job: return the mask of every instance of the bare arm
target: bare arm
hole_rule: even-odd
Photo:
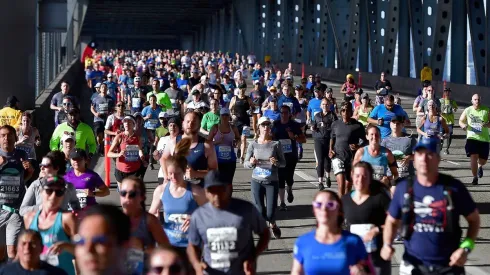
[[[98,187],[98,191],[95,194],[96,197],[104,197],[109,195],[110,194],[110,190],[106,185],[102,185]]]
[[[153,197],[150,208],[148,212],[151,214],[155,215],[158,219],[159,215],[159,212],[162,205],[161,199],[163,191],[164,190],[167,183],[164,182],[161,186],[160,184],[157,188],[156,187],[153,193]]]
[[[426,117],[422,118],[418,127],[417,128],[417,133],[423,136],[426,136],[426,134],[423,130],[422,132],[422,128],[424,125],[426,118],[424,118]]]
[[[302,265],[295,259],[294,258],[291,273],[291,275],[304,275],[304,270]]]
[[[169,245],[169,241],[167,236],[164,231],[159,221],[154,215],[148,214],[147,219],[149,230],[159,247]]]
[[[196,201],[199,206],[203,205],[208,202],[208,200],[205,195],[204,189],[197,185],[193,185],[192,188],[192,192],[194,200]]]
[[[114,151],[119,145],[121,137],[120,136],[116,136],[113,141],[108,152],[107,156],[111,158],[117,158],[121,156],[121,153],[115,153]]]
[[[352,162],[352,166],[354,167],[357,163],[361,161],[364,151],[364,147],[359,148],[356,152],[356,153]]]
[[[465,217],[468,223],[468,229],[466,235],[466,237],[471,239],[475,241],[477,238],[480,227],[480,223],[481,223],[480,217],[478,209],[475,209],[471,214]]]
[[[464,131],[468,127],[467,120],[466,112],[464,111],[463,111],[460,117],[459,121],[459,125]]]
[[[203,274],[203,266],[200,260],[201,258],[201,250],[199,246],[196,246],[190,243],[189,242],[187,249],[187,255],[197,275]]]
[[[397,166],[395,158],[391,151],[388,149],[386,150],[388,151],[387,156],[388,162],[390,166],[389,167],[392,174],[392,179],[395,180],[399,177],[398,170],[397,171]],[[356,154],[357,156],[357,153]]]

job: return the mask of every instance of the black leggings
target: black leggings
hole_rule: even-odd
[[[314,148],[315,158],[317,162],[317,168],[316,166],[317,175],[319,178],[324,177],[324,175],[325,171],[330,172],[331,170],[331,160],[329,156],[330,140],[331,139],[314,139]]]
[[[234,176],[236,169],[236,161],[232,161],[234,162],[226,162],[218,163],[218,169],[223,177],[226,183],[231,184],[232,184]]]
[[[286,184],[291,188],[294,182],[294,174],[295,170],[298,160],[297,152],[291,152],[293,153],[288,153],[284,154],[286,161],[286,166],[283,168],[279,168],[278,171],[278,176],[279,188],[281,189],[285,188]]]

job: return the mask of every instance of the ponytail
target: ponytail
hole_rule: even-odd
[[[174,150],[174,154],[167,159],[166,162],[167,166],[174,165],[172,166],[178,167],[184,171],[186,170],[188,162],[187,161],[186,157],[189,153],[192,140],[188,138],[182,138],[176,145]]]

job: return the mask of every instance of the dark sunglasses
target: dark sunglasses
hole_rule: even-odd
[[[123,107],[125,106],[121,104],[117,104],[119,105],[116,105],[116,107]]]
[[[65,135],[69,135],[73,136],[76,134],[74,132],[64,131],[63,134]]]
[[[348,110],[345,108],[344,108],[340,110],[340,112],[344,112]]]
[[[150,272],[152,273],[161,274],[164,270],[168,269],[168,270],[170,274],[179,273],[183,270],[183,268],[181,264],[176,263],[169,266],[153,266],[150,268]]]
[[[60,197],[64,195],[65,191],[65,189],[54,189],[46,188],[48,189],[44,189],[44,190],[48,196],[51,196],[53,193],[54,192],[56,197]]]
[[[121,197],[125,197],[128,196],[128,198],[132,199],[136,197],[136,196],[140,194],[139,193],[138,191],[132,191],[120,190],[120,192],[119,193]]]
[[[52,164],[44,164],[42,163],[38,166],[41,168],[45,167],[44,168],[52,167]]]
[[[338,208],[339,204],[337,201],[331,201],[324,203],[318,201],[314,201],[313,200],[312,205],[315,209],[319,209],[331,211],[335,210]]]
[[[70,102],[64,102],[62,103],[64,106],[68,106],[73,104]]]
[[[109,238],[103,235],[99,235],[97,236],[93,236],[91,240],[92,244],[106,244],[109,242]],[[72,242],[73,244],[78,246],[81,245],[85,245],[85,244],[87,240],[88,239],[84,238],[78,234],[74,236]]]

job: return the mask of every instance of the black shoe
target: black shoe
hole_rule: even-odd
[[[278,228],[277,224],[275,224],[271,226],[271,228],[272,234],[275,239],[277,239],[281,238],[281,231],[279,227]]]
[[[327,178],[326,183],[327,187],[330,188],[331,186],[331,179],[329,178]]]
[[[478,168],[478,169],[477,173],[479,178],[482,178],[483,176],[483,167],[481,166],[479,167]]]
[[[449,155],[449,151],[450,150],[446,149],[444,150],[444,154]]]
[[[472,183],[474,185],[478,185],[478,178],[476,177],[474,177]]]
[[[154,165],[152,164],[150,164],[150,170],[155,170]]]
[[[288,203],[292,203],[294,201],[294,197],[292,189],[292,187],[288,187],[287,190],[288,196],[287,194],[287,199]]]
[[[323,184],[324,183],[319,183],[318,188],[320,191],[324,190],[325,188]]]
[[[286,211],[287,209],[287,207],[285,203],[283,202],[282,202],[279,207],[279,211]]]

